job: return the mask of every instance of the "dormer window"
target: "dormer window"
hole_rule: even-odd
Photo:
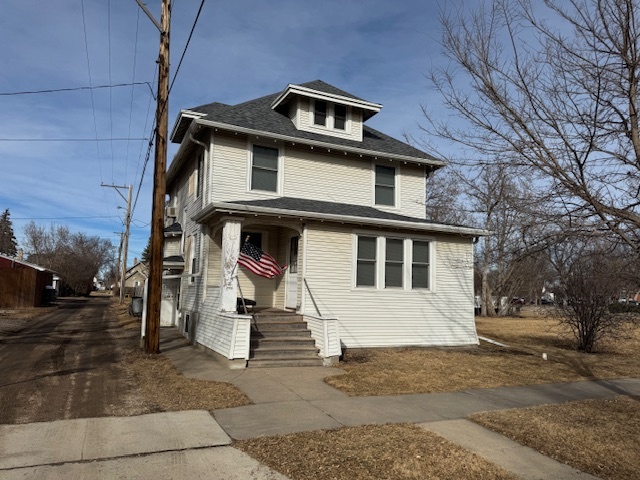
[[[312,107],[313,117],[312,121],[314,126],[328,128],[326,129],[340,130],[346,132],[348,123],[348,110],[346,105],[338,104],[316,99],[312,103]]]
[[[314,125],[326,126],[327,114],[327,102],[318,100],[314,102]]]
[[[334,129],[344,130],[346,129],[347,111],[347,107],[344,105],[334,104]]]

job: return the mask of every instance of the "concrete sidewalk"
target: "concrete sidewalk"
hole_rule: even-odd
[[[525,479],[591,479],[595,478],[575,470],[464,419],[468,415],[477,412],[595,398],[611,398],[617,395],[640,395],[640,379],[633,379],[470,390],[452,393],[370,397],[350,397],[324,383],[324,377],[343,373],[337,368],[310,367],[231,370],[189,344],[172,329],[162,329],[161,351],[188,377],[229,382],[238,386],[252,399],[254,405],[213,411],[214,418],[206,411],[171,412],[128,417],[93,418],[17,425],[0,425],[0,479],[51,479],[120,478],[135,479],[162,478],[286,480],[285,476],[271,470],[230,445],[232,440],[262,436],[357,425],[412,422],[432,431]]]
[[[189,411],[151,414],[133,417],[113,417],[67,420],[17,425],[0,425],[0,479],[87,479],[110,479],[114,478],[143,479],[157,478],[168,479],[192,478],[197,479],[237,479],[286,480],[284,476],[272,471],[242,452],[230,446],[231,440],[207,411]]]
[[[350,397],[322,382],[325,377],[344,373],[336,368],[312,367],[290,368],[265,368],[230,370],[215,359],[190,345],[173,329],[163,330],[161,350],[180,371],[188,377],[232,383],[245,392],[255,404],[247,406],[213,411],[216,421],[234,440],[304,431],[370,424],[401,423],[416,423],[449,439],[526,479],[588,479],[596,478],[571,468],[464,419],[468,415],[479,412],[589,399],[606,399],[621,395],[640,395],[640,379],[623,379],[467,390],[462,392],[368,397]]]

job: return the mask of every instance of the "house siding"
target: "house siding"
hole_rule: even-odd
[[[311,292],[320,310],[319,315],[338,318],[341,342],[348,347],[379,347],[388,346],[477,344],[473,312],[473,273],[471,257],[472,245],[470,239],[463,239],[435,237],[434,285],[432,291],[414,290],[361,288],[353,288],[353,229],[315,225],[308,226],[306,243],[307,249],[305,275]],[[314,308],[309,293],[305,291],[305,310],[311,313]],[[384,236],[385,232],[375,230],[370,233],[375,236]],[[391,236],[398,237],[398,232],[391,232]],[[415,238],[409,234],[406,238]]]
[[[281,144],[264,139],[256,139],[257,144],[279,146],[283,157],[281,178],[284,182],[281,189],[283,196],[368,206],[373,205],[374,185],[373,164],[371,160],[345,155],[337,149],[334,153],[319,149],[314,150]],[[219,133],[214,136],[215,147],[213,153],[212,202],[224,201],[277,198],[279,194],[266,192],[248,191],[249,157],[247,136],[241,135],[228,135]],[[387,165],[398,167],[398,179],[397,183],[399,206],[390,208],[384,207],[379,208],[418,218],[425,218],[424,196],[425,180],[425,167],[387,160]]]

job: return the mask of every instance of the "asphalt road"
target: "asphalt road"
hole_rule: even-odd
[[[0,424],[11,424],[118,415],[125,407],[131,415],[131,407],[138,402],[135,381],[122,366],[127,354],[135,343],[137,331],[119,328],[115,318],[109,314],[109,299],[97,297],[60,299],[58,308],[35,320],[27,321],[0,320]]]

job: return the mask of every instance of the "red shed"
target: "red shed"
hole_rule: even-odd
[[[48,269],[15,258],[0,254],[0,308],[13,308],[34,307],[43,305],[45,294],[45,287],[53,285],[53,280],[54,272]]]

